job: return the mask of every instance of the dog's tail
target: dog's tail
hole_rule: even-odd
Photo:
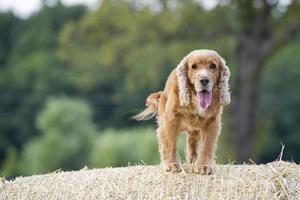
[[[154,117],[157,113],[158,109],[158,105],[160,97],[161,97],[162,91],[157,92],[153,93],[147,97],[146,104],[147,108],[145,110],[138,114],[132,117],[134,119],[140,121],[144,120],[148,120]]]

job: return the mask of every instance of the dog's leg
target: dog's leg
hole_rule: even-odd
[[[180,166],[177,159],[177,140],[179,133],[177,126],[177,123],[174,121],[170,121],[167,123],[163,123],[163,125],[159,127],[157,131],[157,135],[159,143],[159,148],[161,161],[167,171],[176,172],[180,172],[181,170]]]
[[[194,167],[194,171],[195,173],[204,174],[210,174],[213,172],[213,168],[215,163],[214,159],[215,155],[216,144],[220,130],[220,121],[216,119],[214,119],[204,128],[206,129],[201,130],[201,139],[202,139],[201,143],[201,147]]]
[[[187,134],[186,149],[186,159],[188,164],[191,164],[196,161],[197,155],[198,144],[200,137],[200,133],[197,131],[192,131]]]

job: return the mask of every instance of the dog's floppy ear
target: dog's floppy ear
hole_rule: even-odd
[[[220,101],[221,104],[225,106],[229,104],[231,100],[230,91],[229,85],[230,71],[227,65],[226,64],[225,60],[222,57],[221,60],[221,71],[219,83]]]
[[[186,68],[187,62],[187,57],[188,56],[184,57],[178,65],[176,69],[178,82],[179,94],[180,105],[183,106],[185,106],[189,104],[191,99],[191,92],[189,88],[189,86],[187,74],[187,66]]]

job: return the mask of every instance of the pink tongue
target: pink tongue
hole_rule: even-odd
[[[206,109],[211,105],[212,97],[212,92],[204,91],[200,92],[197,93],[198,103],[202,108]]]

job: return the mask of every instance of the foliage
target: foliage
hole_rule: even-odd
[[[149,164],[155,164],[159,163],[159,157],[158,148],[155,131],[153,128],[133,128],[135,129],[118,130],[108,129],[102,132],[96,138],[90,155],[89,162],[91,166],[96,167],[119,166],[126,166],[130,164],[140,164],[143,162]]]
[[[67,71],[59,60],[57,51],[58,41],[58,35],[60,31],[67,22],[76,20],[85,13],[85,8],[81,6],[66,7],[59,3],[53,7],[44,6],[42,10],[26,20],[21,20],[10,14],[0,14],[0,78],[0,134],[1,138],[0,143],[0,164],[6,152],[7,146],[14,146],[18,150],[31,138],[37,135],[37,131],[34,126],[34,124],[38,111],[49,96],[56,94],[69,93],[74,90],[64,75]]]
[[[18,154],[17,150],[13,147],[9,147],[7,148],[7,152],[5,158],[5,159],[1,168],[0,169],[0,176],[8,178],[16,176],[18,163]]]
[[[43,173],[59,169],[77,169],[81,168],[86,164],[92,141],[96,132],[96,129],[92,122],[92,114],[91,109],[84,101],[67,98],[55,98],[48,101],[45,108],[40,112],[37,124],[38,129],[41,131],[41,135],[28,143],[24,147],[20,165],[20,171],[22,174]]]
[[[11,13],[0,13],[0,27],[5,27],[5,31],[0,31],[0,70],[5,67],[10,58],[10,52],[12,51],[15,44],[14,38],[16,37],[17,32],[17,28],[20,22],[20,20]]]
[[[284,159],[298,161],[300,160],[299,148],[300,142],[299,137],[300,123],[299,125],[300,115],[299,109],[300,107],[300,96],[299,92],[300,84],[299,80],[300,74],[299,66],[295,65],[295,63],[300,63],[300,59],[297,52],[298,52],[300,44],[300,40],[297,40],[295,43],[279,52],[273,58],[267,65],[266,76],[264,80],[264,86],[262,94],[262,112],[267,114],[268,121],[264,120],[269,130],[264,138],[266,140],[260,152],[261,156],[261,160],[266,161],[274,160],[280,151],[282,144],[286,146],[284,152]],[[266,115],[261,115],[265,118]]]

